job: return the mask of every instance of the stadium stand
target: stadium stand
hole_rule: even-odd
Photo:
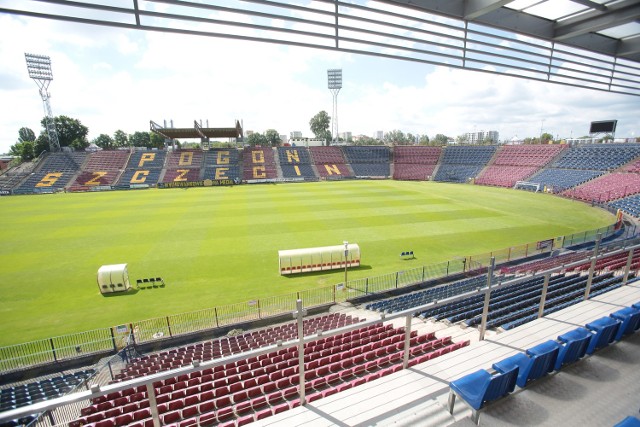
[[[277,178],[277,166],[275,162],[273,149],[271,148],[251,147],[253,148],[245,148],[242,153],[243,173],[243,180],[252,180],[273,179]]]
[[[559,193],[567,189],[584,183],[600,176],[604,173],[603,171],[585,170],[557,169],[555,168],[547,168],[549,169],[544,169],[526,180],[539,184],[543,187],[556,193]]]
[[[492,158],[496,150],[497,146],[447,146],[441,159],[441,163],[435,176],[434,180],[444,182],[455,182],[462,183],[476,177]]]
[[[398,180],[429,180],[432,176],[441,154],[441,147],[413,146],[396,146],[393,151],[393,162],[394,166],[393,175],[393,179]]]
[[[309,147],[311,158],[317,169],[318,175],[322,178],[337,179],[347,177],[353,177],[353,174],[347,164],[342,152],[339,147],[331,146],[329,147]]]
[[[62,190],[80,170],[86,158],[86,153],[82,152],[58,152],[48,154],[41,162],[36,171],[17,188],[12,191],[16,194],[24,194],[48,192],[53,192]]]
[[[609,203],[609,207],[610,206],[616,209],[620,209],[628,214],[633,216],[637,218],[640,217],[640,195],[636,195],[628,197]]]
[[[170,151],[167,156],[166,165],[166,170],[162,178],[162,182],[166,183],[171,182],[189,182],[200,181],[200,171],[203,164],[204,155],[202,150],[196,149],[192,150],[180,150]]]
[[[360,177],[368,177],[385,178],[390,176],[390,169],[389,165],[390,155],[390,151],[388,147],[384,146],[345,146],[343,148],[346,160],[350,164],[355,176]]]
[[[567,264],[570,264],[586,258],[591,255],[590,253],[580,252],[569,252],[559,255],[550,255],[549,257],[529,262],[521,263],[511,266],[503,267],[499,270],[501,274],[529,274],[550,269]]]
[[[575,188],[564,191],[562,195],[572,198],[589,202],[592,201],[600,203],[606,203],[618,199],[640,193],[640,175],[633,173],[627,173],[615,172],[600,177],[586,183]]]
[[[126,187],[133,185],[156,185],[160,178],[164,165],[166,157],[166,152],[161,150],[158,151],[154,150],[152,151],[136,151],[132,153],[125,171],[119,180],[118,185]]]
[[[475,181],[476,184],[506,187],[513,187],[517,181],[521,181],[532,175],[548,163],[564,149],[567,145],[508,145],[500,148],[493,163],[482,172]]]
[[[28,382],[23,384],[6,387],[0,390],[0,412],[10,410],[59,397],[60,397],[72,391],[79,385],[95,374],[95,369],[87,369],[64,375],[54,376],[36,381]],[[15,425],[28,425],[35,419],[35,415],[24,417],[16,421]]]
[[[640,159],[636,159],[631,162],[620,169],[620,171],[625,172],[636,173],[640,173]]]
[[[210,179],[214,180],[223,179],[240,180],[241,178],[239,162],[239,153],[237,149],[229,148],[216,148],[205,152],[204,159],[204,179]]]
[[[161,181],[165,183],[172,182],[189,182],[200,181],[200,169],[192,168],[181,168],[177,169],[167,169]]]
[[[278,158],[283,178],[303,178],[309,180],[313,180],[317,179],[317,176],[311,165],[311,158],[307,147],[278,147]]]
[[[198,149],[192,150],[180,150],[170,151],[167,156],[166,169],[183,169],[190,168],[199,169],[202,167],[204,155],[202,150]]]
[[[189,425],[213,423],[231,423],[239,425],[268,417],[301,405],[297,387],[299,379],[297,347],[292,347],[154,383],[159,415],[164,425]],[[320,339],[306,344],[304,358],[306,386],[306,401],[311,402],[394,373],[402,369],[405,332],[403,328],[395,328],[391,325],[374,324],[341,334]],[[143,426],[150,422],[151,415],[145,386],[107,395],[93,400],[90,405],[82,409],[79,418],[68,424],[73,427],[94,423],[106,426]],[[413,331],[410,340],[410,366],[427,361],[469,345],[469,340],[453,343],[450,337],[436,338],[434,333],[422,334]],[[343,314],[332,314],[304,321],[305,334],[321,329],[332,329],[348,323],[355,324],[360,320]],[[297,334],[295,324],[292,323],[244,335],[245,339],[249,337],[265,337],[265,343],[273,339],[291,339]],[[191,350],[206,348],[212,341],[162,353],[162,357],[180,361],[177,366],[185,361],[179,357]],[[142,358],[132,362],[138,364],[151,360]],[[246,348],[237,347],[238,353],[252,346],[248,343]]]
[[[5,191],[10,191],[26,178],[28,176],[33,173],[33,172],[39,163],[39,159],[29,162],[24,162],[19,165],[12,167],[3,173],[0,177],[0,190]]]
[[[85,191],[93,187],[112,185],[117,181],[120,173],[125,167],[130,156],[130,151],[119,150],[117,151],[100,151],[90,154],[86,163],[83,169],[69,189],[71,191]]]
[[[629,162],[640,155],[640,145],[636,144],[586,144],[571,147],[563,153],[561,157],[552,164],[553,168],[591,170],[608,171],[616,169]]]
[[[538,318],[537,310],[542,290],[542,278],[537,278],[504,288],[500,288],[493,291],[488,315],[487,328],[500,327],[504,329],[510,329]],[[551,313],[584,300],[584,291],[587,281],[587,276],[575,273],[570,275],[561,274],[552,277],[549,284],[545,306],[545,314]],[[479,324],[484,296],[479,295],[437,308],[425,311],[418,315],[422,318],[432,318],[436,320],[446,319],[452,323],[463,321],[469,326]],[[622,277],[614,277],[613,273],[609,272],[594,276],[591,289],[591,296],[595,296],[621,286]]]

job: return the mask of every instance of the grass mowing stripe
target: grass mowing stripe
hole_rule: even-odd
[[[427,182],[370,181],[346,181],[295,184],[242,186],[227,188],[202,188],[29,196],[0,198],[0,219],[6,232],[0,250],[0,315],[0,346],[8,344],[243,301],[336,284],[342,280],[342,271],[282,278],[277,271],[277,250],[341,244],[344,239],[361,245],[364,267],[349,271],[350,278],[378,275],[462,256],[471,255],[607,225],[614,221],[612,215],[581,203],[546,195],[487,187]],[[96,271],[102,264],[128,262],[131,279],[161,276],[167,281],[167,288],[114,297],[101,297],[96,284]],[[400,261],[399,252],[413,249],[417,260]]]

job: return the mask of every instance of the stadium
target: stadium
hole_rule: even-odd
[[[3,327],[0,351],[0,426],[78,426],[403,425],[638,425],[637,345],[640,341],[640,294],[637,219],[640,215],[640,145],[632,141],[590,144],[470,145],[423,146],[409,145],[242,146],[242,123],[226,128],[167,128],[151,123],[151,130],[166,138],[201,138],[200,148],[94,150],[90,151],[51,150],[0,175],[5,233],[1,276]],[[573,75],[558,83],[637,95],[640,73],[636,51],[625,45],[613,57],[625,64],[624,78],[615,67],[608,82]],[[79,2],[66,5],[105,12],[105,20],[4,8],[0,12],[57,20],[127,27],[107,20],[108,12],[132,13],[140,26],[141,10]],[[579,2],[589,14],[622,22],[639,13],[637,5],[620,2]],[[501,2],[474,2],[460,20],[491,26],[507,12]],[[423,6],[406,6],[406,19],[413,10],[454,17],[455,11],[433,1]],[[566,45],[585,48],[578,23],[559,30]],[[233,138],[236,146],[210,148],[210,138]],[[600,27],[589,17],[587,34],[598,39]],[[601,45],[592,45],[598,55],[613,54]]]

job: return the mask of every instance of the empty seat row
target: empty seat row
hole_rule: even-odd
[[[487,403],[498,399],[514,391],[516,385],[524,389],[530,382],[540,378],[555,370],[560,370],[563,366],[577,361],[587,355],[591,355],[597,350],[622,339],[624,335],[635,333],[640,327],[640,303],[613,312],[607,317],[600,318],[581,327],[562,334],[555,340],[547,341],[493,364],[493,372],[482,369],[451,382],[448,406],[449,413],[453,413],[456,396],[460,397],[472,408],[472,421],[478,424],[479,412]]]

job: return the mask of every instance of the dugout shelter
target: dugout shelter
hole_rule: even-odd
[[[360,259],[361,257],[359,245],[354,243],[348,243],[345,258],[345,246],[343,245],[287,250],[281,250],[278,252],[279,260],[279,270],[281,275],[338,269],[344,269],[345,267],[356,267],[360,265]]]
[[[97,275],[97,282],[101,293],[104,294],[128,291],[131,287],[129,280],[127,268],[127,264],[116,264],[112,265],[104,265],[99,268]]]

